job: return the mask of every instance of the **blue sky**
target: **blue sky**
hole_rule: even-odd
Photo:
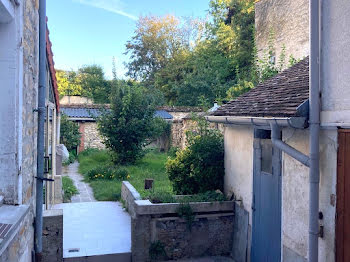
[[[136,20],[139,15],[158,15],[173,14],[177,16],[182,16],[205,17],[208,9],[209,0],[48,0],[47,7],[48,24],[50,32],[50,38],[52,42],[56,69],[75,70],[83,65],[96,64],[103,66],[107,77],[111,79],[112,71],[112,56],[116,58],[117,72],[120,78],[125,74],[123,63],[129,59],[124,55],[126,42],[130,40],[136,27]]]

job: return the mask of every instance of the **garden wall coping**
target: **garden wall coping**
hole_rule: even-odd
[[[178,208],[184,204],[178,203],[168,203],[154,204],[147,200],[135,200],[135,210],[137,215],[150,215],[171,214],[175,214],[178,212]],[[234,201],[224,201],[222,202],[190,202],[189,204],[193,212],[198,213],[223,212],[234,212]]]

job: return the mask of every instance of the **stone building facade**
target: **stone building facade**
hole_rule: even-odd
[[[269,48],[269,40],[271,39],[275,49],[275,61],[278,62],[284,46],[286,58],[285,61],[288,64],[289,57],[292,56],[297,59],[301,59],[309,55],[309,0],[261,0],[256,3],[255,8],[256,45],[259,58],[263,58]]]
[[[38,119],[36,110],[38,98],[39,56],[39,0],[20,0],[16,1],[0,0],[0,125],[0,224],[8,225],[8,232],[0,234],[0,262],[32,261],[32,253],[34,249],[34,229],[33,225],[35,214],[35,192],[36,183],[35,179],[37,166],[37,133]],[[52,90],[53,103],[58,106],[58,95],[57,90]],[[55,82],[51,78],[50,83]]]

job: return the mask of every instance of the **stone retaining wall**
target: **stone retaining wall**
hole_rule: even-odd
[[[125,202],[132,217],[132,227],[131,231],[132,247],[132,260],[137,262],[154,260],[158,261],[167,260],[173,260],[185,258],[211,256],[228,256],[232,253],[234,230],[234,202],[230,201],[205,203],[189,203],[190,209],[194,216],[194,220],[190,223],[189,219],[179,217],[178,211],[188,205],[177,203],[153,204],[148,200],[137,200],[138,194],[129,182],[123,182],[122,191],[122,198]]]
[[[43,261],[48,262],[59,262],[63,261],[63,210],[45,210],[43,213],[43,254],[42,252],[43,257]]]

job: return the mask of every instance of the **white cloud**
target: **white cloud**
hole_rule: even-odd
[[[97,8],[99,8],[107,11],[112,12],[116,14],[121,15],[133,20],[138,20],[138,17],[129,13],[124,11],[123,8],[123,3],[120,1],[122,0],[74,0],[75,2],[79,2],[79,3]]]

